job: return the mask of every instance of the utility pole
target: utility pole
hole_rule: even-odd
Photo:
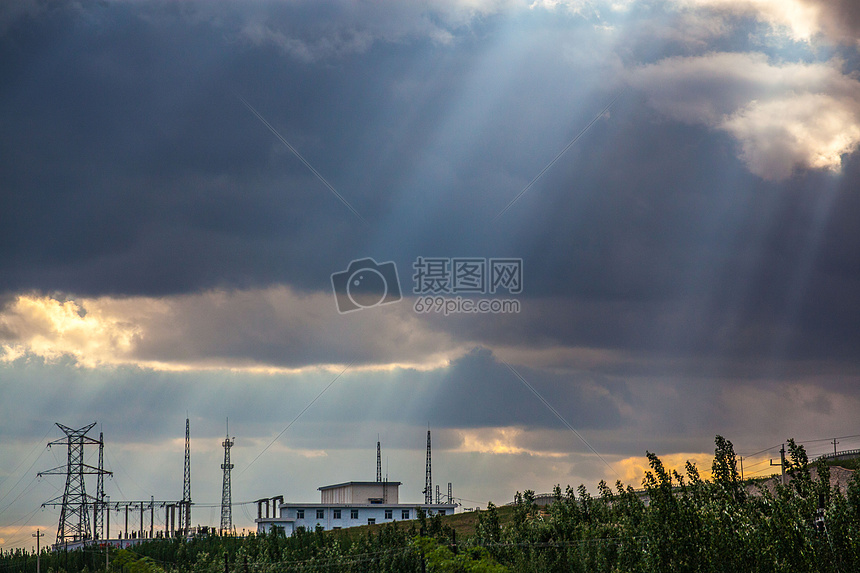
[[[837,444],[839,443],[835,437],[831,443],[833,444],[834,448],[834,459],[837,455]]]
[[[781,468],[781,481],[782,485],[786,485],[785,470],[786,465],[785,456],[785,447],[784,442],[780,449],[781,460],[779,464],[775,464],[771,458],[770,463],[771,466],[775,466],[779,465]]]
[[[786,483],[786,475],[785,471],[786,469],[785,450],[785,444],[783,443],[780,450],[781,460],[781,472],[782,484],[785,485]]]
[[[105,558],[106,558],[105,565],[105,572],[109,571],[109,561],[110,539],[110,509],[109,504],[110,500],[109,495],[106,499],[106,506],[105,504],[106,512],[105,548],[106,553]]]
[[[150,509],[150,526],[149,537],[151,540],[154,536],[154,496],[151,496]]]
[[[38,528],[36,533],[31,535],[31,536],[36,538],[36,542],[37,564],[37,573],[40,573],[40,545],[39,541],[41,537],[44,537],[44,533],[43,535]]]

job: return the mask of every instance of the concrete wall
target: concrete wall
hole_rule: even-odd
[[[335,505],[321,504],[282,504],[279,519],[257,519],[257,531],[270,531],[273,525],[283,526],[286,535],[291,535],[297,527],[304,527],[309,530],[314,530],[318,524],[326,530],[341,529],[374,523],[379,524],[395,521],[403,521],[417,518],[417,511],[420,506],[429,515],[440,513],[449,515],[454,513],[456,506],[452,504],[443,504],[426,506],[422,505],[394,504]],[[340,518],[335,518],[336,511],[340,511]],[[321,511],[321,517],[317,517],[317,511]],[[353,518],[353,511],[357,512],[357,516]]]

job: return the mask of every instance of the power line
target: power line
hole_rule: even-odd
[[[269,131],[275,135],[279,141],[285,145],[319,181],[323,183],[329,190],[345,206],[364,224],[368,225],[367,221],[309,162],[246,100],[243,96],[234,91],[234,95],[251,111],[254,116],[258,118]]]
[[[351,367],[354,361],[352,361],[320,392],[317,395],[308,405],[304,407],[282,431],[239,473],[239,477],[243,474],[289,429],[329,388]]]
[[[19,495],[0,510],[0,514],[1,514],[11,507],[17,501],[26,494],[30,492],[34,485],[38,484],[40,480],[39,481],[38,477],[32,479],[30,483],[23,489]]]
[[[751,457],[777,449],[781,447],[784,443],[779,443],[756,452],[747,454],[745,453],[741,453],[737,454],[745,457]],[[796,444],[800,445],[813,443],[828,442],[835,438],[821,438],[819,439],[812,439],[800,441],[795,441]],[[836,436],[835,439],[839,440],[855,438],[860,438],[860,434],[855,435],[841,436]]]
[[[620,478],[620,474],[612,467],[568,421],[548,402],[536,389],[507,362],[500,360],[543,404],[573,433],[611,470]]]
[[[580,131],[539,173],[534,178],[494,217],[494,221],[503,215],[546,173],[584,134],[588,131],[597,120],[604,116],[626,90],[627,86],[617,94],[614,99]]]
[[[40,454],[33,462],[30,466],[21,476],[15,484],[0,498],[0,502],[13,492],[25,477],[30,474],[31,471],[36,464],[41,458],[47,448],[40,453]],[[1,514],[3,510],[0,510]],[[17,497],[16,500],[18,499]],[[9,507],[8,505],[7,508]]]
[[[115,463],[117,464],[122,471],[131,481],[138,489],[146,495],[152,497],[153,493],[147,490],[138,483],[137,482],[126,469],[120,461],[119,458],[114,458]],[[118,482],[114,479],[111,480],[116,484],[118,489],[123,497],[126,497],[122,491],[119,487]],[[107,460],[106,464],[110,464],[109,460]]]
[[[11,477],[15,474],[15,473],[23,464],[44,441],[53,429],[54,428],[49,428],[49,429],[42,438],[37,441],[26,456],[22,458],[20,462],[11,470],[7,476],[0,480],[0,487]],[[28,475],[33,466],[32,465],[23,475]],[[39,456],[41,456],[47,448],[43,447],[42,451]],[[1,497],[0,498],[0,502],[8,493]],[[33,464],[35,466],[35,460]],[[16,485],[12,489],[17,486],[17,482]]]
[[[16,536],[20,533],[22,529],[28,525],[35,515],[42,508],[38,507],[35,510],[25,517],[27,518],[25,522],[11,535],[7,541],[11,546],[17,541]],[[13,522],[8,526],[14,525],[17,521]],[[22,516],[18,521],[20,521],[20,519],[25,519]]]

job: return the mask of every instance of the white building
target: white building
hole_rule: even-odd
[[[453,514],[457,504],[399,504],[399,482],[357,482],[353,481],[319,488],[321,495],[320,503],[283,503],[283,497],[258,500],[257,532],[268,532],[277,527],[282,529],[288,537],[300,526],[312,531],[319,525],[325,530],[333,530],[370,524],[377,524],[416,519],[419,507],[429,516]]]

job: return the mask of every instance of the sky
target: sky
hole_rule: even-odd
[[[238,530],[253,528],[257,499],[281,495],[289,502],[316,502],[320,485],[376,478],[375,441],[382,441],[383,472],[401,485],[401,501],[423,502],[426,430],[433,431],[433,483],[452,490],[463,508],[510,502],[515,492],[608,481],[640,486],[648,450],[679,468],[688,458],[708,472],[717,433],[733,441],[749,475],[766,475],[787,437],[804,442],[811,455],[860,447],[860,205],[860,5],[849,0],[433,0],[427,2],[319,0],[78,0],[29,0],[0,5],[0,549],[32,546],[37,528],[54,541],[60,508],[40,506],[64,493],[63,476],[36,476],[67,462],[59,424],[105,435],[106,494],[114,501],[181,500],[185,420],[190,419],[193,525],[220,526],[222,440],[231,435],[233,522]],[[86,462],[96,464],[97,449],[86,448]]]

